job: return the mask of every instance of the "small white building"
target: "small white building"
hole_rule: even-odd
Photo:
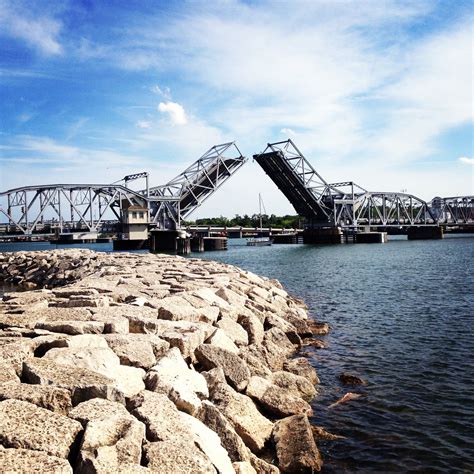
[[[144,240],[148,238],[149,211],[146,207],[132,205],[130,207],[123,209],[123,238],[130,240]]]

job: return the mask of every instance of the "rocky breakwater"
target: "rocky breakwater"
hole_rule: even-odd
[[[294,357],[303,339],[312,336],[305,303],[289,295],[279,283],[231,266],[209,261],[151,254],[106,254],[77,249],[60,251],[0,254],[0,278],[23,286],[27,291],[6,293],[0,303],[0,472],[71,472],[250,473],[309,472],[320,470],[322,462],[308,421],[318,376],[306,358]]]

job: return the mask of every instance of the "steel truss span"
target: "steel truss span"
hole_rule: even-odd
[[[297,213],[305,217],[309,227],[338,227],[355,229],[366,226],[387,227],[438,226],[461,226],[474,224],[474,196],[466,196],[446,198],[436,198],[428,203],[411,194],[390,192],[370,192],[353,182],[328,183],[316,171],[291,140],[268,144],[263,152],[254,156],[255,159],[293,205]]]
[[[231,142],[213,146],[193,164],[165,185],[150,188],[149,193],[152,221],[160,228],[180,227],[180,221],[191,214],[195,210],[234,174],[248,160],[241,153],[235,142]]]
[[[227,181],[247,160],[241,153],[235,142],[231,142],[214,146],[184,171],[165,185],[148,188],[148,173],[144,172],[126,176],[119,182],[124,182],[126,186],[116,183],[102,185],[88,184],[65,184],[30,186],[13,189],[0,193],[0,215],[7,220],[7,233],[15,233],[28,235],[46,230],[57,229],[61,232],[72,230],[95,232],[103,230],[107,225],[105,218],[107,214],[115,216],[120,223],[123,219],[122,209],[133,205],[148,208],[150,212],[150,223],[162,229],[175,229],[180,227],[181,220],[190,214]],[[126,187],[127,183],[140,178],[146,179],[146,189],[136,192]]]
[[[78,228],[91,232],[97,232],[103,227],[106,213],[111,210],[120,222],[122,207],[126,202],[130,205],[147,206],[146,197],[121,185],[77,184],[57,184],[55,185],[31,186],[13,189],[0,193],[2,204],[0,208],[0,214],[7,218],[9,226],[17,232],[28,235],[45,226],[45,213],[48,218],[49,227],[53,226],[61,232]],[[6,200],[6,209],[2,206]]]

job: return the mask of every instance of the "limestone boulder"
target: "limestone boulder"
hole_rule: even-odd
[[[267,312],[266,314],[265,327],[268,328],[278,328],[284,333],[291,343],[301,347],[302,341],[295,326],[276,314]]]
[[[162,357],[156,365],[150,369],[146,376],[146,386],[148,390],[166,394],[175,404],[180,409],[191,414],[195,414],[201,406],[201,399],[207,398],[209,394],[206,380],[204,376],[194,370],[190,369],[177,348],[171,348],[166,356]]]
[[[23,376],[26,382],[31,384],[52,385],[61,388],[65,388],[71,392],[71,400],[73,405],[92,398],[103,398],[124,403],[124,394],[117,389],[114,380],[91,370],[69,365],[58,364],[53,361],[42,358],[34,358],[24,363],[23,368]]]
[[[0,384],[2,384],[8,382],[20,382],[20,380],[16,372],[14,367],[11,363],[1,360],[0,361]]]
[[[246,301],[246,297],[229,288],[223,287],[217,290],[215,294],[232,306],[244,306]]]
[[[307,358],[298,357],[284,362],[283,367],[284,370],[303,377],[307,379],[310,383],[314,385],[319,384],[319,379],[317,375],[316,371]]]
[[[249,461],[250,459],[250,452],[240,436],[236,432],[231,424],[215,405],[208,401],[203,401],[202,406],[197,416],[206,426],[216,433],[217,433],[223,446],[226,450],[232,462]]]
[[[0,400],[14,399],[29,402],[39,407],[47,409],[61,414],[66,415],[72,406],[70,392],[66,389],[50,386],[35,385],[22,383],[11,382],[0,384]]]
[[[180,413],[181,417],[183,421],[183,425],[187,427],[193,441],[209,459],[219,473],[233,473],[234,471],[231,460],[228,453],[223,447],[220,439],[218,435],[199,420],[185,413]]]
[[[250,378],[246,391],[246,394],[258,402],[259,405],[274,416],[279,417],[285,417],[296,414],[301,414],[310,415],[312,412],[310,405],[301,398],[290,393],[286,390],[273,384],[264,378],[254,376]]]
[[[247,446],[254,452],[260,452],[264,447],[266,442],[271,436],[273,427],[273,423],[262,415],[257,408],[254,402],[247,396],[237,392],[226,384],[221,383],[215,385],[211,392],[211,398],[213,402],[223,414],[232,424],[235,430]]]
[[[145,425],[129,414],[125,415],[116,414],[99,420],[92,420],[87,423],[80,448],[78,459],[78,470],[84,472],[94,472],[98,473],[111,472],[118,472],[123,465],[130,467],[140,464],[142,455],[142,444],[145,438]]]
[[[273,464],[269,463],[253,454],[251,454],[251,457],[250,462],[252,466],[257,472],[259,474],[280,474],[280,469],[276,466]]]
[[[152,471],[162,474],[193,474],[197,473],[208,474],[217,474],[217,471],[207,456],[194,444],[182,439],[175,439],[148,443],[143,447],[148,468]]]
[[[235,354],[223,348],[207,344],[202,344],[196,349],[195,354],[196,358],[205,370],[210,370],[219,367],[223,370],[226,378],[231,385],[236,389],[240,391],[244,390],[250,377],[250,372],[245,362]]]
[[[283,330],[277,327],[273,327],[266,331],[264,337],[264,345],[268,345],[267,343],[271,342],[275,345],[288,356],[296,351],[294,346]]]
[[[85,427],[89,421],[99,421],[104,420],[112,416],[117,417],[131,417],[125,406],[119,403],[100,398],[94,398],[80,403],[75,407],[69,411],[69,417],[78,421]]]
[[[295,415],[282,419],[276,423],[273,433],[273,437],[275,444],[279,467],[282,472],[291,473],[312,473],[315,471],[320,471],[322,467],[322,462],[319,451],[316,445],[308,418],[304,415]]]
[[[4,473],[24,473],[37,472],[61,474],[73,474],[72,467],[66,459],[48,455],[44,452],[27,449],[17,449],[13,448],[5,449],[0,448],[0,470]]]
[[[223,317],[215,324],[218,328],[222,329],[229,338],[238,346],[247,346],[249,343],[249,337],[247,331],[238,323],[229,317]]]
[[[120,365],[120,361],[117,355],[109,348],[55,348],[47,352],[43,358],[49,360],[51,360],[59,364],[85,368],[106,376],[112,378],[115,382],[117,389],[123,393],[126,397],[134,396],[145,388],[143,380],[145,374],[144,370],[132,367]]]
[[[268,378],[271,382],[294,396],[300,397],[309,402],[316,396],[317,392],[314,386],[307,378],[285,371],[278,371],[273,373]]]
[[[36,406],[28,402],[17,400],[5,400],[0,403],[0,441],[6,448],[22,448],[44,452],[48,455],[66,459],[69,455],[71,447],[82,430],[81,424],[64,416]]]
[[[159,301],[158,318],[167,320],[176,321],[182,320],[187,321],[213,323],[217,320],[219,313],[219,308],[216,306],[211,306],[207,305],[199,308],[195,307],[184,298],[180,296],[170,296]]]
[[[147,370],[155,364],[158,358],[162,357],[170,347],[168,342],[152,334],[148,335],[142,334],[128,334],[126,335],[116,334],[103,335],[109,346],[119,358],[121,364],[144,369]]]
[[[172,441],[180,437],[184,439],[188,437],[186,428],[183,424],[180,413],[173,402],[164,394],[145,390],[131,399],[127,405],[131,412],[136,418],[144,423],[146,427],[146,436],[149,441]]]
[[[307,315],[306,318],[302,318],[300,313],[292,308],[284,312],[283,318],[295,327],[299,336],[302,338],[311,337],[313,333],[310,328],[307,321]]]
[[[262,344],[264,336],[265,333],[263,324],[259,318],[253,314],[243,314],[238,316],[238,322],[246,331],[248,335],[249,344]]]
[[[34,356],[34,349],[32,345],[29,340],[25,340],[22,338],[17,338],[20,339],[16,342],[12,342],[4,345],[0,345],[0,360],[3,364],[7,364],[9,367],[13,367],[16,373],[20,375],[21,373],[23,362],[30,359]]]
[[[235,462],[232,464],[236,474],[257,474],[257,472],[253,467],[250,462]]]
[[[35,328],[40,329],[45,329],[49,331],[59,333],[72,335],[89,334],[100,334],[104,332],[104,323],[96,321],[62,321],[58,322],[39,322],[35,324]]]
[[[146,317],[141,317],[135,316],[130,318],[131,332],[150,334],[155,334],[170,344],[170,347],[178,347],[185,358],[193,358],[195,349],[207,339],[216,329],[209,324],[200,322],[159,320]]]
[[[216,347],[219,347],[233,353],[237,355],[239,354],[239,349],[232,340],[228,337],[224,331],[218,328],[205,342]]]

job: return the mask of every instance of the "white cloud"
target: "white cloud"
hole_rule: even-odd
[[[459,157],[459,161],[462,163],[470,165],[474,165],[474,158],[470,157]]]
[[[149,121],[141,120],[136,123],[136,125],[137,127],[143,129],[149,129],[151,126],[151,122]]]
[[[169,87],[166,87],[162,88],[158,85],[155,85],[150,88],[151,92],[152,92],[162,97],[167,100],[170,100],[171,98],[171,91]]]
[[[169,101],[165,103],[164,102],[160,102],[158,109],[160,112],[168,114],[172,124],[179,125],[183,125],[187,123],[187,117],[184,108],[178,103]]]
[[[23,41],[31,48],[36,49],[46,55],[58,55],[63,52],[63,48],[59,41],[58,37],[62,28],[62,23],[54,18],[41,14],[37,15],[26,8],[22,8],[21,5],[4,1],[0,6],[0,24],[2,24],[3,34]]]

